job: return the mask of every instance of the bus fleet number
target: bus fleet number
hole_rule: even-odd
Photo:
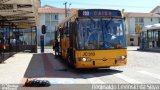
[[[95,52],[85,52],[84,51],[83,56],[95,56]]]

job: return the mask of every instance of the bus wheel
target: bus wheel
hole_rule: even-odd
[[[74,64],[72,58],[71,60],[71,56],[68,56],[67,59],[68,65],[70,68],[74,68]]]
[[[109,67],[105,67],[108,69],[110,69],[110,66],[107,66]]]

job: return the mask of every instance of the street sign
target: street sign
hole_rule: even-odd
[[[141,30],[139,29],[141,29],[139,25],[136,26],[136,31],[135,29],[136,33],[140,33]]]

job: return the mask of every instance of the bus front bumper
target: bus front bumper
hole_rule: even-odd
[[[75,66],[77,68],[100,68],[105,67],[118,66],[123,66],[127,64],[127,59],[123,60],[120,60],[111,59],[107,60],[94,60],[86,62],[78,61]]]

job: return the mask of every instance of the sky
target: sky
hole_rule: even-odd
[[[65,7],[64,4],[66,1],[68,2],[67,7],[70,8],[74,8],[89,9],[93,8],[97,9],[95,8],[108,9],[116,9],[120,10],[124,9],[126,13],[127,12],[146,12],[146,13],[151,11],[152,10],[157,6],[160,5],[160,0],[41,0],[41,4],[42,6],[45,5],[49,5],[60,8],[64,8]]]

